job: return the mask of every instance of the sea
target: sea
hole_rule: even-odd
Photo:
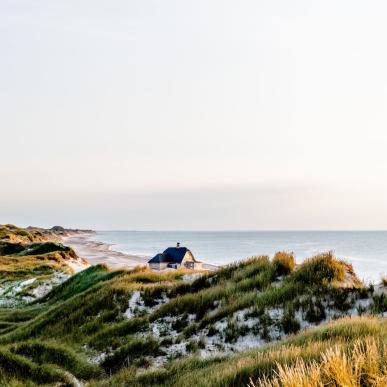
[[[151,257],[171,246],[176,246],[177,242],[191,250],[196,258],[207,263],[218,265],[223,265],[258,255],[267,255],[271,257],[278,251],[294,252],[298,264],[307,258],[323,252],[333,251],[337,257],[343,259],[352,264],[358,276],[366,282],[378,282],[383,275],[387,275],[387,231],[99,231],[93,236],[94,240],[111,244],[113,250],[135,255]]]

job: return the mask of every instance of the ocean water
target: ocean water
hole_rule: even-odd
[[[278,250],[295,252],[297,262],[322,252],[334,251],[337,257],[345,259],[352,264],[360,277],[366,281],[379,281],[382,275],[387,275],[387,231],[334,231],[324,232],[316,231],[278,232],[260,231],[220,232],[156,231],[98,231],[93,239],[111,244],[115,250],[135,255],[152,256],[179,242],[184,246],[190,248],[196,258],[208,263],[220,265],[233,262],[256,255],[267,255],[271,256]]]

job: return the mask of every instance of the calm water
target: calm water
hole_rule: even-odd
[[[233,232],[180,232],[167,231],[163,232],[145,231],[105,231],[96,233],[94,239],[114,245],[113,249],[127,253],[138,255],[152,256],[169,246],[173,246],[179,241],[184,246],[189,247],[197,258],[208,263],[219,264],[225,264],[255,255],[272,255],[278,250],[292,251],[296,254],[297,263],[320,252],[334,251],[338,257],[344,258],[353,264],[360,277],[367,281],[379,281],[382,274],[387,274],[387,231],[373,232],[260,232],[253,231]]]

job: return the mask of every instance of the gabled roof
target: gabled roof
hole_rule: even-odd
[[[191,251],[188,248],[184,247],[168,247],[162,254],[158,254],[149,261],[148,263],[172,263],[181,264],[182,261],[186,253]],[[192,256],[193,258],[193,254],[191,252]],[[194,258],[192,260],[196,261]]]

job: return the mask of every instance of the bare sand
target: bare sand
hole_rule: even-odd
[[[81,234],[76,234],[71,236],[63,237],[63,242],[64,244],[73,248],[79,257],[84,258],[92,265],[101,264],[106,264],[113,269],[130,269],[140,265],[146,265],[150,257],[133,255],[127,254],[113,250],[111,245],[101,242],[92,240],[91,238],[94,234],[83,233]]]

